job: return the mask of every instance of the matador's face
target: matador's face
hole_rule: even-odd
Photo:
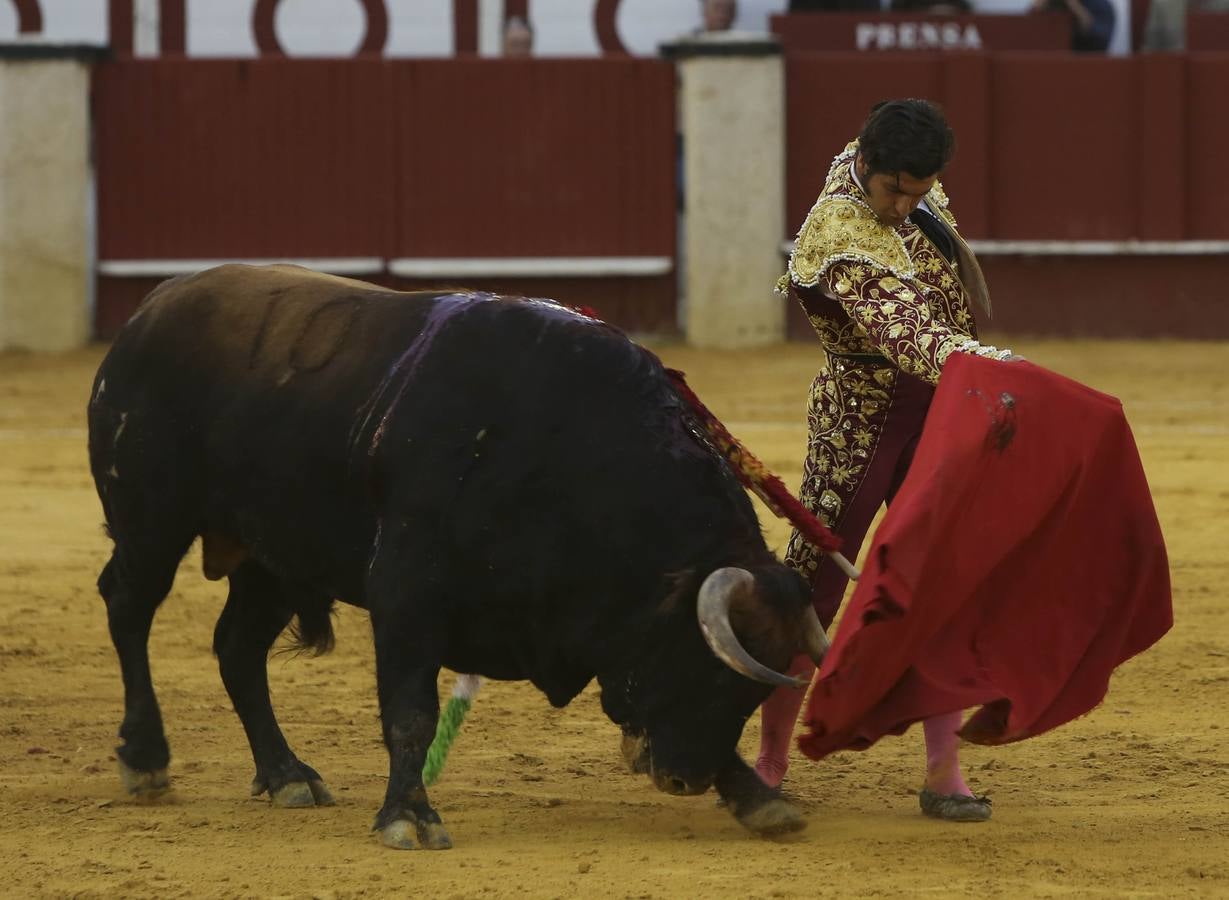
[[[888,173],[877,173],[868,177],[866,164],[859,153],[855,163],[856,171],[866,193],[868,203],[879,219],[891,227],[898,227],[916,209],[937,180],[938,173],[922,180],[906,172]]]

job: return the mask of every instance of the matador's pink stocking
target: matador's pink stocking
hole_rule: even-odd
[[[925,786],[936,794],[973,796],[961,774],[959,762],[959,747],[960,739],[956,733],[962,723],[962,711],[956,711],[928,719],[923,722],[927,755],[927,770]]]
[[[758,775],[767,785],[774,788],[780,785],[788,768],[788,760],[795,724],[806,693],[805,689],[786,687],[778,687],[761,706],[761,741],[759,754],[755,768]],[[798,655],[787,670],[789,675],[810,678],[816,668],[807,655]]]

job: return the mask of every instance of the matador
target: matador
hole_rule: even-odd
[[[879,507],[892,499],[905,477],[944,363],[955,352],[1010,359],[1013,354],[979,342],[971,304],[977,303],[990,313],[990,297],[977,260],[960,234],[938,177],[952,155],[954,139],[939,107],[922,100],[896,100],[874,107],[859,137],[834,158],[821,193],[802,226],[778,289],[801,304],[818,335],[828,360],[812,384],[808,408],[808,442],[800,495],[802,502],[843,540],[846,555],[854,559]],[[989,799],[972,795],[962,776],[958,759],[960,712],[925,721],[928,774],[919,795],[923,813],[940,818],[977,822],[990,817]],[[765,782],[776,787],[785,775],[793,729],[803,697],[801,690],[778,689],[762,707],[762,738],[757,770]],[[794,531],[785,560],[811,581],[815,608],[826,628],[839,608],[848,581],[838,567]],[[805,678],[814,668],[809,659],[799,656],[790,671]]]

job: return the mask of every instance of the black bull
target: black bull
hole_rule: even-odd
[[[736,752],[742,727],[799,650],[822,656],[825,643],[802,580],[769,553],[745,492],[700,432],[655,357],[612,328],[548,302],[467,294],[403,294],[286,265],[258,268],[235,265],[167,282],[154,291],[114,343],[98,372],[89,406],[89,461],[115,548],[98,581],[126,688],[119,757],[124,786],[137,795],[166,789],[169,750],[150,676],[147,646],[151,621],[191,543],[201,536],[206,577],[229,579],[229,593],[213,637],[223,681],[248,737],[256,768],[253,792],[268,791],[276,806],[309,806],[332,802],[320,776],[289,749],[270,707],[266,668],[268,649],[292,620],[299,643],[324,651],[332,642],[330,611],[335,598],[369,610],[374,635],[379,702],[391,776],[375,826],[391,846],[447,847],[451,843],[420,777],[438,717],[437,677],[441,666],[498,679],[528,679],[561,707],[597,678],[605,713],[623,728],[627,761],[671,793],[698,793],[714,784],[740,822],[760,834],[794,830],[805,824],[798,812],[762,785]]]

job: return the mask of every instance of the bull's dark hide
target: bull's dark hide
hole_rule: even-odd
[[[269,707],[264,657],[278,633],[294,621],[304,642],[324,649],[332,640],[328,611],[336,599],[371,610],[384,738],[391,757],[388,794],[376,822],[388,844],[446,846],[449,840],[421,785],[421,768],[439,710],[435,683],[441,666],[498,679],[529,679],[560,707],[597,677],[605,710],[645,751],[653,779],[664,790],[695,793],[716,782],[743,823],[763,832],[801,825],[800,817],[755,782],[735,751],[743,724],[769,690],[724,666],[706,646],[696,620],[696,593],[710,573],[731,566],[751,572],[753,588],[732,604],[731,619],[742,646],[761,663],[783,671],[799,648],[798,621],[808,603],[805,585],[768,552],[746,494],[698,430],[655,356],[600,322],[547,302],[461,292],[404,294],[292,267],[226,266],[161,285],[122,332],[99,370],[89,408],[91,465],[115,548],[99,580],[125,681],[125,713],[118,752],[130,790],[164,788],[169,752],[149,675],[146,645],[150,622],[190,544],[203,537],[206,576],[229,579],[230,590],[214,641],[224,682],[244,724],[256,764],[255,786],[286,806],[329,801],[320,777],[289,750]]]

